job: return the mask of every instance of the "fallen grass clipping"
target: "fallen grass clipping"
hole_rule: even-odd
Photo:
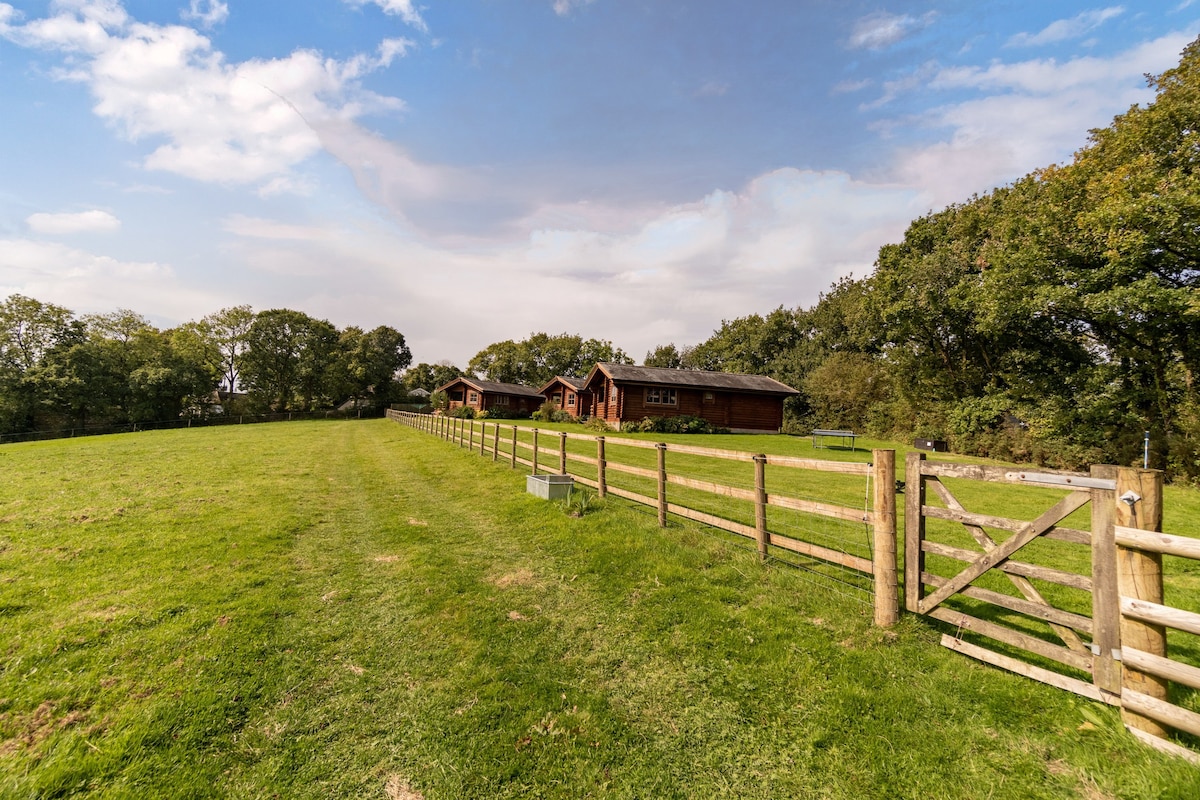
[[[823,798],[1192,798],[1200,796],[1200,771],[1141,746],[1124,733],[1116,712],[941,649],[935,624],[908,616],[892,632],[873,628],[868,597],[832,589],[801,569],[758,565],[752,552],[705,529],[676,521],[659,530],[652,515],[611,500],[576,519],[523,492],[523,474],[398,424],[381,420],[297,423],[148,433],[11,445],[0,453],[0,796],[398,798],[656,797]]]

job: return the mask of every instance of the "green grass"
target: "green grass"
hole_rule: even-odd
[[[405,797],[405,787],[425,798],[559,797],[968,798],[1191,798],[1200,794],[1200,771],[1138,745],[1123,733],[1116,713],[1041,684],[983,666],[938,646],[938,625],[907,615],[893,632],[873,628],[869,604],[792,568],[758,565],[752,553],[705,529],[676,522],[660,531],[653,517],[616,501],[577,520],[523,492],[524,475],[392,422],[376,420],[202,429],[11,445],[0,453],[0,797]],[[750,437],[763,448],[802,442],[781,437]],[[687,441],[739,449],[702,436]]]

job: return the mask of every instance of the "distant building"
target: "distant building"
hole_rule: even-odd
[[[590,412],[591,394],[584,387],[585,379],[576,377],[562,376],[556,376],[539,390],[541,395],[560,409],[575,417],[588,416]]]
[[[732,373],[647,367],[602,362],[595,365],[585,380],[581,391],[590,392],[590,416],[601,418],[612,427],[618,428],[625,422],[651,417],[695,416],[736,432],[779,432],[783,423],[783,402],[788,397],[798,394],[797,390],[766,376]]]
[[[478,412],[497,408],[509,411],[530,413],[538,408],[544,400],[543,394],[528,386],[481,380],[467,377],[459,377],[436,389],[447,394],[449,412],[465,405]]]

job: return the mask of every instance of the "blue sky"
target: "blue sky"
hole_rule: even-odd
[[[164,328],[235,304],[295,308],[344,326],[390,324],[406,334],[417,360],[465,362],[488,343],[540,331],[609,339],[638,359],[655,344],[701,342],[724,319],[813,303],[838,277],[868,274],[880,245],[899,239],[910,219],[1071,157],[1095,127],[1152,96],[1143,76],[1170,68],[1200,29],[1200,1],[1178,0],[1105,5],[1073,2],[928,2],[641,0],[295,0],[291,2],[59,0],[0,5],[0,296],[22,293],[85,313],[131,308]]]

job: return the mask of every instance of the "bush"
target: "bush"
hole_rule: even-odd
[[[532,418],[539,421],[560,423],[576,421],[574,417],[567,412],[560,409],[557,405],[550,401],[546,401],[532,414]]]
[[[494,406],[484,411],[475,414],[477,419],[527,419],[531,417],[529,411],[515,410],[499,406]]]
[[[582,423],[583,427],[589,430],[607,433],[612,432],[612,429],[604,419],[597,416],[595,416]]]
[[[670,417],[647,417],[639,421],[626,422],[620,430],[627,432],[660,433],[707,434],[728,433],[728,429],[715,426],[707,420],[690,415],[682,415]]]
[[[476,413],[473,408],[464,405],[457,408],[450,412],[450,416],[465,419],[473,419],[476,417]]]

